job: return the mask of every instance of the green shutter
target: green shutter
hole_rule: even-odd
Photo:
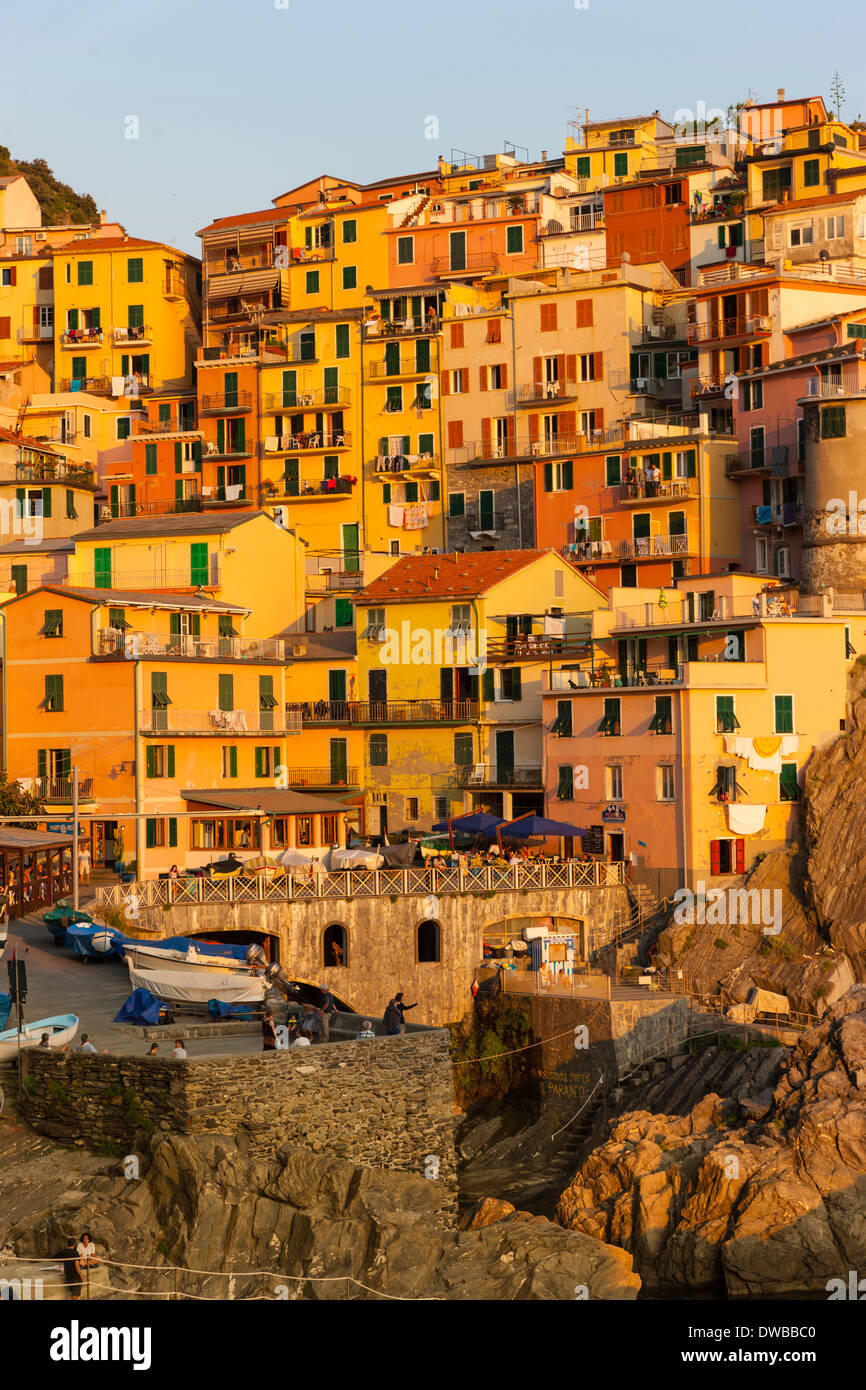
[[[174,452],[175,472],[178,473],[182,472],[183,464],[183,453],[181,441],[176,441],[174,445]]]
[[[775,711],[775,733],[780,734],[793,733],[793,696],[774,696]]]
[[[229,761],[230,777],[237,778],[237,747],[233,745],[229,750]]]
[[[42,514],[43,518],[50,518],[52,514],[52,496],[50,487],[42,487]]]
[[[100,317],[100,311],[99,307],[96,307],[91,310],[91,327],[98,330],[101,326]]]
[[[221,454],[225,453],[225,419],[217,419],[217,452]]]
[[[663,480],[672,480],[672,455],[669,451],[662,454],[662,476]]]
[[[222,711],[232,711],[234,706],[233,676],[229,674],[220,674],[218,679],[219,685],[219,709]]]
[[[155,746],[149,744],[146,748],[146,778],[154,778],[156,774],[156,751]]]
[[[608,456],[605,461],[606,465],[606,486],[612,486],[621,483],[621,458],[618,456]]]
[[[145,471],[146,475],[155,475],[157,472],[157,447],[155,443],[147,443],[145,446]]]
[[[573,487],[573,461],[567,461],[562,464],[562,477],[564,490],[571,490]]]
[[[41,779],[47,775],[47,749],[37,749],[37,774]]]
[[[429,372],[431,369],[431,362],[430,339],[419,339],[416,343],[416,372]]]
[[[113,519],[120,517],[119,485],[110,485],[110,508]]]
[[[512,671],[512,700],[516,702],[520,701],[522,697],[522,688],[521,667],[514,667]]]
[[[261,747],[255,747],[255,777],[260,778],[265,777],[264,762],[265,749]]]
[[[168,822],[169,830],[169,847],[176,847],[178,842],[177,837],[177,817],[170,817]]]
[[[544,492],[553,492],[553,466],[551,462],[546,462],[544,465]]]
[[[209,576],[208,545],[204,543],[192,543],[190,547],[190,580],[192,585],[200,586],[208,583]]]
[[[22,520],[26,513],[26,492],[24,488],[16,488],[16,514],[18,519]]]
[[[494,677],[494,669],[488,666],[483,672],[482,681],[482,700],[486,702],[492,702],[495,696]]]
[[[193,444],[193,458],[196,471],[201,471],[202,461],[202,445],[201,440],[196,439]]]
[[[342,628],[353,626],[353,606],[351,600],[343,597],[337,597],[335,603],[335,627]]]
[[[175,774],[175,748],[172,744],[167,747],[167,776],[170,778],[174,778]]]
[[[686,455],[687,471],[687,477],[692,478],[696,477],[696,450],[689,450]]]
[[[245,421],[241,418],[236,423],[235,436],[235,440],[233,452],[242,453],[245,451]]]
[[[152,818],[147,818],[146,823],[146,848],[152,848],[156,846],[156,820]]]
[[[336,327],[336,350],[335,354],[337,358],[346,358],[350,356],[350,347],[349,324],[338,324]]]

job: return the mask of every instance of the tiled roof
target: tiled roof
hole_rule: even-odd
[[[212,231],[231,228],[235,226],[239,227],[260,222],[264,224],[271,223],[284,222],[288,220],[286,208],[276,208],[272,208],[223,217],[215,220],[195,233],[201,237]]]
[[[45,443],[29,437],[17,434],[15,432],[5,428],[0,428],[0,441],[37,449],[46,454],[53,454],[54,451],[46,447]]]
[[[556,553],[548,550],[516,550],[421,556],[405,556],[360,592],[356,601],[364,605],[425,599],[463,598],[476,597],[547,555]]]
[[[252,611],[242,606],[211,599],[206,596],[162,594],[149,591],[134,591],[77,587],[49,583],[41,586],[41,590],[82,601],[119,606],[138,606],[154,609],[227,612],[244,615]]]
[[[296,662],[323,660],[352,660],[356,655],[357,649],[355,632],[354,628],[325,633],[301,633],[286,629],[276,635],[286,641],[288,654]],[[304,654],[298,654],[298,645],[306,647]]]
[[[135,538],[176,534],[180,535],[218,533],[228,532],[257,518],[269,514],[259,511],[237,513],[224,512],[214,513],[195,513],[149,517],[122,519],[104,523],[87,531],[76,534],[75,541],[101,540],[110,541],[114,539]]]

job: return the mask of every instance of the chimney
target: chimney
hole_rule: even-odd
[[[439,571],[437,566],[433,571],[433,582],[437,582],[439,577]]]
[[[548,152],[546,149],[541,151],[541,162],[547,162]]]
[[[785,99],[786,91],[785,93],[785,88],[777,88],[777,100],[782,103]]]
[[[103,209],[104,210],[100,210],[100,225],[103,226],[107,223],[107,211]]]

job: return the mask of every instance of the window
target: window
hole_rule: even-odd
[[[783,761],[779,778],[779,801],[795,801],[799,799],[799,787],[797,773],[797,764],[793,762],[785,763]]]
[[[207,584],[209,580],[209,565],[208,544],[204,543],[192,543],[190,547],[190,582],[191,586],[199,587]]]
[[[500,688],[499,701],[504,702],[518,702],[522,699],[521,667],[511,667],[502,669],[500,677]]]
[[[540,330],[544,332],[557,330],[557,307],[556,303],[540,305]]]
[[[614,153],[614,177],[626,176],[628,173],[628,157],[627,153],[621,152]]]
[[[605,796],[607,801],[621,801],[623,797],[623,788],[622,767],[618,765],[606,765],[605,770]]]
[[[842,438],[846,437],[846,408],[842,406],[834,406],[821,409],[821,439]]]
[[[118,418],[116,422],[116,437],[118,441],[130,438],[131,432],[131,422],[129,417]]]
[[[570,765],[559,765],[558,772],[557,799],[562,800],[574,800],[574,782],[573,767]]]
[[[222,778],[236,778],[238,774],[237,771],[237,746],[222,746]]]
[[[521,254],[524,249],[524,230],[522,225],[506,227],[506,254]]]
[[[763,574],[767,573],[768,552],[767,541],[763,538],[756,538],[756,573]]]
[[[585,179],[591,177],[591,159],[589,155],[576,157],[576,177],[580,179]]]
[[[450,493],[448,498],[449,508],[449,517],[454,518],[463,517],[465,514],[465,494],[461,492],[459,493]]]
[[[60,712],[64,710],[63,687],[63,675],[45,675],[45,688],[44,709],[49,712]]]
[[[144,305],[129,305],[127,315],[128,328],[144,328]]]
[[[164,818],[146,818],[146,847],[151,848],[160,847],[166,845],[166,827]]]
[[[441,944],[439,923],[431,920],[426,920],[419,924],[417,931],[417,957],[418,963],[439,963]]]
[[[763,383],[760,379],[750,382],[743,382],[741,394],[742,406],[744,411],[763,409]]]
[[[372,734],[369,738],[369,766],[387,766],[388,760],[388,739],[386,734]]]
[[[92,261],[81,261],[77,263],[77,284],[80,286],[91,286],[93,283],[93,265]]]
[[[572,737],[573,732],[572,711],[572,703],[569,699],[562,701],[557,701],[557,714],[556,719],[551,729],[551,733],[561,737]]]
[[[621,731],[620,708],[620,698],[605,698],[604,703],[604,711],[598,732],[610,736],[619,736]]]
[[[622,480],[621,461],[621,456],[608,456],[605,461],[606,479],[606,485],[609,486],[620,484]]]
[[[342,224],[342,240],[343,244],[357,243],[357,224],[355,219],[345,219]]]
[[[828,240],[843,238],[845,234],[844,227],[845,220],[843,216],[835,216],[826,218],[826,236]]]
[[[405,801],[405,819],[408,821],[417,821],[419,817],[419,800],[415,797],[407,797]]]
[[[544,464],[544,492],[570,491],[573,487],[573,461],[564,462],[549,462]]]
[[[487,335],[486,340],[488,344],[499,343],[502,341],[502,331],[501,320],[497,318],[488,320],[487,327]]]
[[[735,698],[733,695],[718,695],[716,699],[716,733],[734,733],[740,726],[735,714],[734,702]]]
[[[671,802],[675,800],[675,771],[673,765],[669,764],[656,765],[656,800],[660,802]]]
[[[669,734],[672,730],[672,696],[656,696],[655,701],[655,712],[649,727],[651,731],[657,734]]]
[[[792,734],[794,730],[793,695],[775,695],[774,700],[775,723],[774,728],[776,734]]]
[[[765,460],[765,430],[763,426],[755,426],[750,429],[750,467],[755,468],[763,467]]]
[[[175,774],[175,749],[173,745],[148,745],[146,749],[146,778],[173,778]]]
[[[811,246],[813,243],[813,230],[812,223],[808,222],[789,227],[789,243],[790,247]]]
[[[344,967],[348,966],[347,951],[347,933],[345,928],[337,923],[327,926],[323,935],[323,960],[326,968],[337,967]]]
[[[780,201],[782,192],[790,192],[792,185],[791,166],[764,171],[762,175],[762,201]]]
[[[11,580],[17,597],[27,592],[27,565],[11,565]]]
[[[354,266],[344,266],[342,270],[342,286],[345,291],[357,288],[357,268]]]
[[[715,781],[710,791],[710,797],[722,802],[737,802],[738,791],[745,798],[745,793],[736,780],[736,767],[732,765],[722,765],[717,768]]]
[[[820,161],[817,159],[803,161],[804,187],[813,187],[818,185],[820,181]],[[813,132],[809,132],[810,136]]]
[[[48,638],[63,637],[63,610],[45,610],[44,615],[44,620],[43,635]]]
[[[335,814],[322,815],[321,823],[322,829],[321,839],[323,844],[337,845],[338,841],[338,816]]]
[[[318,271],[307,271],[305,278],[305,290],[306,294],[310,295],[319,293],[319,283],[320,277]]]
[[[790,578],[790,549],[786,546],[781,546],[775,551],[774,560],[774,572],[777,577],[784,578]]]
[[[144,279],[143,268],[143,258],[129,258],[127,262],[127,275],[128,283],[142,283]]]
[[[280,759],[280,752],[279,747],[263,746],[256,746],[255,751],[255,777],[260,778],[274,778]]]
[[[411,235],[397,238],[397,263],[403,265],[414,263],[414,239]]]
[[[348,358],[350,355],[350,329],[348,324],[337,324],[335,331],[335,356],[338,358]]]
[[[83,414],[83,433],[85,438],[91,438],[91,416],[87,414]]]
[[[311,847],[313,843],[313,818],[310,816],[298,816],[296,819],[296,843],[298,847]]]
[[[403,392],[401,386],[388,386],[387,391],[385,410],[391,413],[397,413],[403,410]]]

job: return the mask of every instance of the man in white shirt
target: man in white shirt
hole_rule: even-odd
[[[307,1047],[311,1046],[309,1037],[303,1034],[299,1034],[296,1039],[292,1042],[291,1047]]]
[[[98,1051],[89,1039],[89,1034],[85,1033],[81,1037],[77,1051],[87,1053],[95,1053]]]
[[[181,1039],[177,1039],[175,1042],[172,1056],[174,1060],[183,1060],[187,1058],[187,1052]]]

